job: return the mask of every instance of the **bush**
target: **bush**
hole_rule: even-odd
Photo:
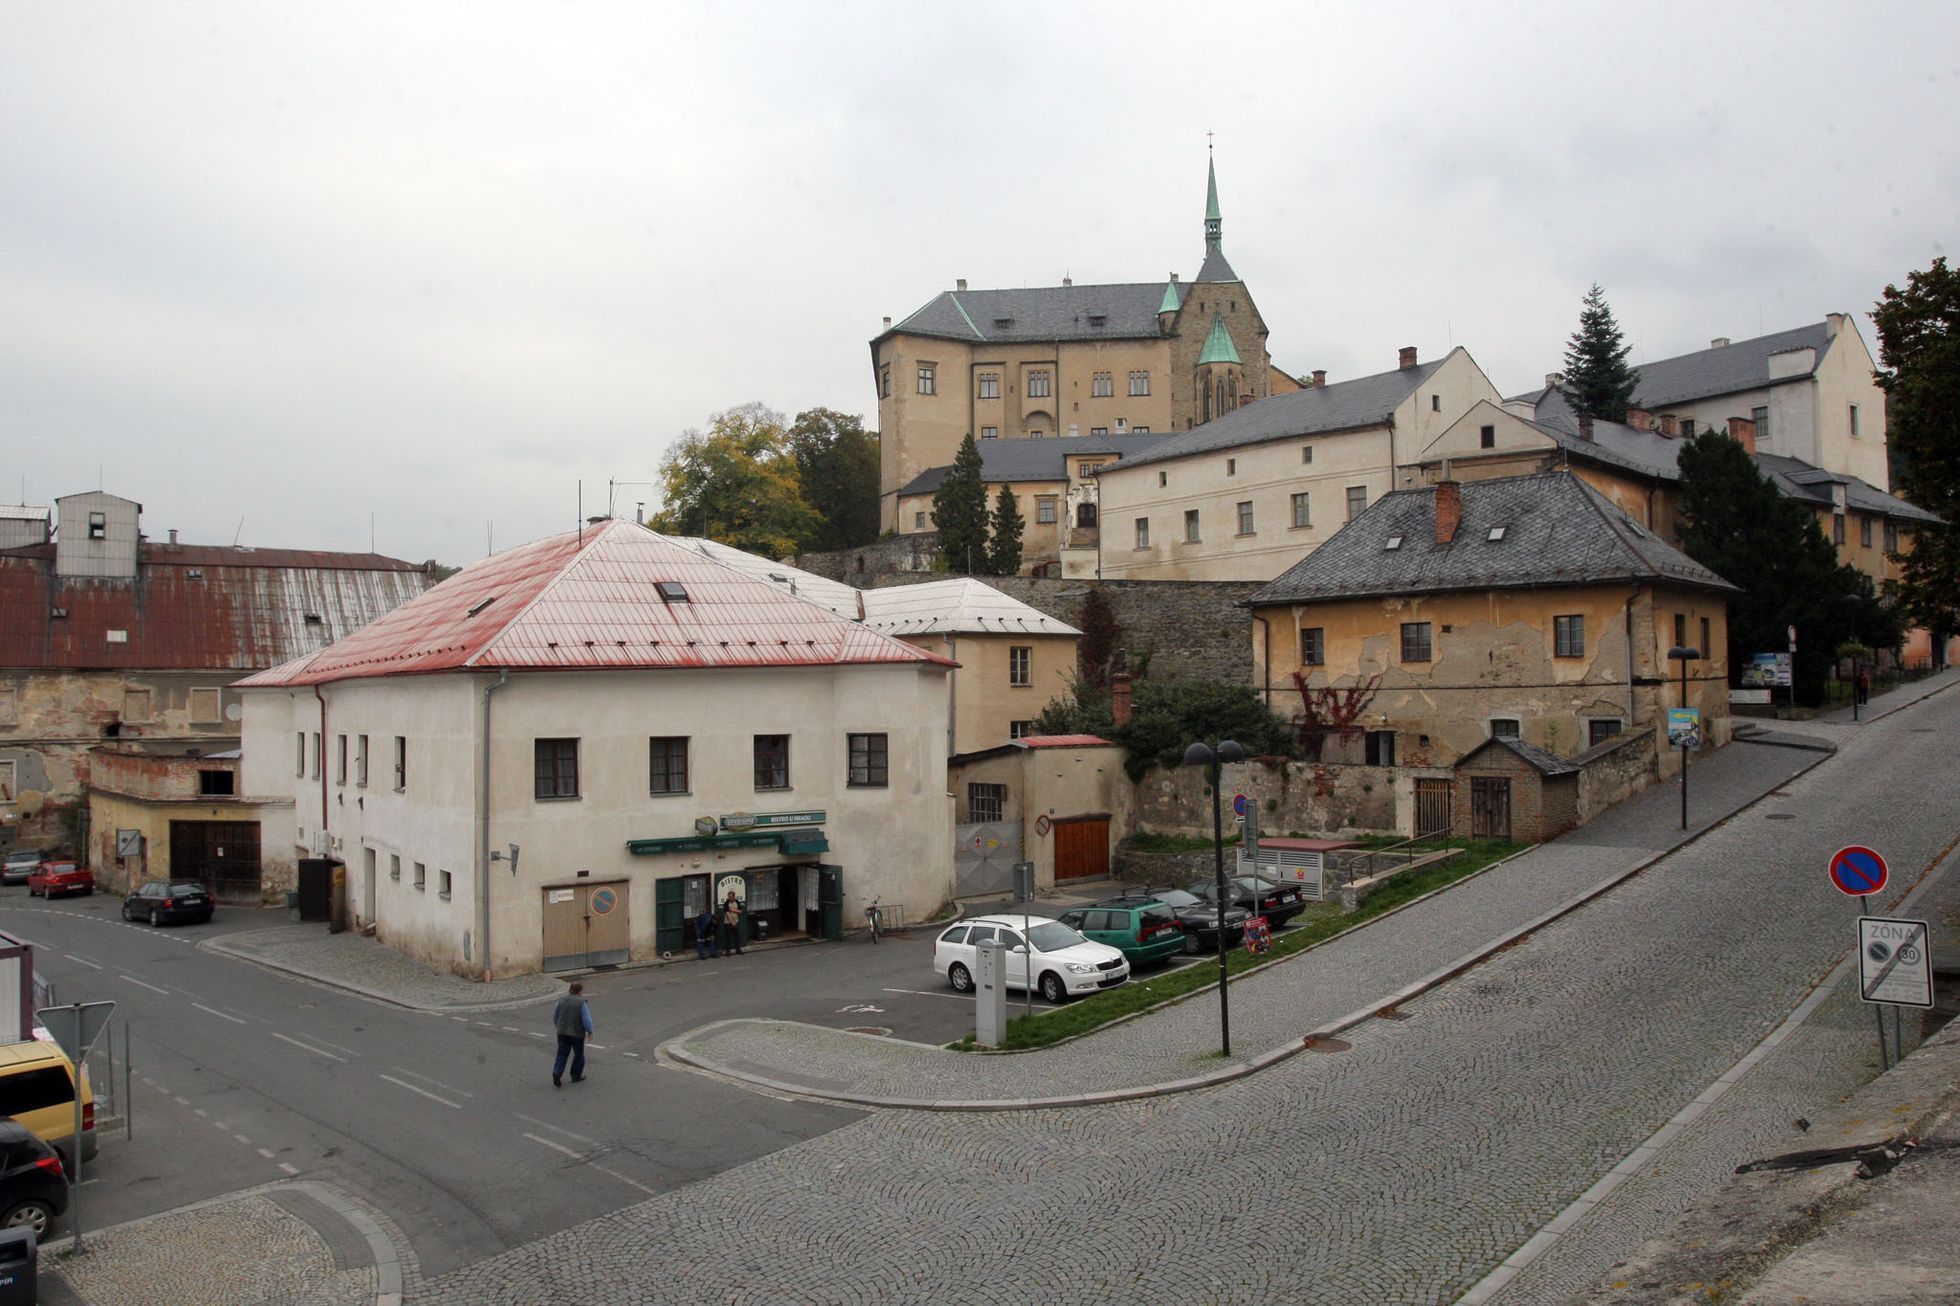
[[[1181,763],[1186,748],[1193,742],[1216,743],[1227,738],[1237,741],[1248,756],[1298,757],[1298,747],[1291,725],[1271,711],[1256,692],[1245,686],[1193,680],[1139,681],[1134,688],[1134,716],[1114,737],[1130,751],[1125,766],[1132,780],[1140,779],[1152,764],[1173,768]]]

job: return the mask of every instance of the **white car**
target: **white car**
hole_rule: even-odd
[[[1045,1000],[1057,1004],[1069,997],[1095,992],[1124,982],[1129,977],[1129,962],[1117,948],[1090,941],[1073,929],[1051,918],[1004,915],[965,919],[945,929],[934,942],[933,966],[959,993],[973,992],[976,946],[983,941],[999,941],[1007,946],[1006,987],[1026,990],[1032,972],[1034,985]]]

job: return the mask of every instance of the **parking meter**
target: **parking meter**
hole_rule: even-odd
[[[979,943],[975,949],[976,1041],[986,1046],[997,1047],[1004,1045],[1007,1025],[1007,1006],[1005,980],[1006,956],[1004,946],[997,941]]]

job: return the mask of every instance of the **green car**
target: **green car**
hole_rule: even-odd
[[[1182,953],[1186,947],[1184,928],[1169,908],[1161,903],[1150,902],[1134,905],[1101,905],[1074,909],[1063,914],[1059,919],[1091,940],[1120,949],[1134,968],[1145,963],[1160,962]]]

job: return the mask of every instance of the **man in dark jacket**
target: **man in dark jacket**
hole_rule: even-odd
[[[708,959],[718,956],[717,932],[714,910],[710,907],[704,907],[703,911],[694,919],[693,926],[696,938],[698,959]]]
[[[552,1071],[553,1086],[562,1086],[562,1078],[569,1057],[572,1083],[582,1082],[585,1069],[585,1040],[594,1030],[588,1003],[582,996],[582,984],[574,981],[566,994],[559,999],[554,1008],[552,1018],[557,1037],[557,1050]]]

